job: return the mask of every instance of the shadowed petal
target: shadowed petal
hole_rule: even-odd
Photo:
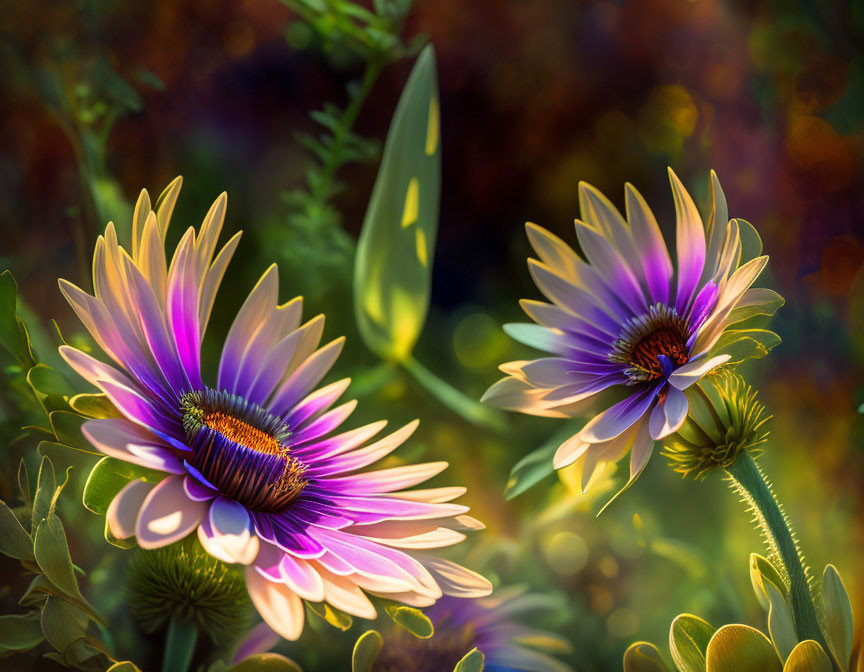
[[[147,496],[144,501],[136,523],[136,535],[139,545],[146,549],[158,548],[182,539],[198,526],[206,513],[209,503],[190,500],[186,495],[183,486],[183,478],[176,476],[170,476],[157,485]]]
[[[304,611],[301,599],[286,585],[274,582],[265,578],[250,565],[246,570],[246,581],[250,597],[256,609],[267,624],[277,633],[284,638],[292,641],[298,639],[303,629],[304,617]]]
[[[683,424],[686,419],[689,407],[686,395],[675,387],[670,385],[665,388],[666,398],[662,403],[658,403],[651,413],[649,424],[650,436],[655,440],[659,440],[677,431]]]

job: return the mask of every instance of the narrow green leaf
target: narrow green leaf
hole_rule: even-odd
[[[623,662],[624,672],[668,672],[668,669],[663,661],[659,652],[655,646],[648,642],[637,642],[630,645],[625,652]]]
[[[736,364],[750,358],[762,358],[781,342],[780,337],[772,331],[763,329],[740,329],[725,331],[718,340],[711,352],[713,356],[724,354],[731,355],[728,364]]]
[[[349,630],[353,623],[353,618],[340,610],[333,607],[325,602],[306,602],[306,604],[312,611],[334,627],[343,631]]]
[[[763,585],[769,602],[768,621],[769,636],[781,660],[785,661],[798,643],[798,638],[791,609],[786,599],[772,582],[765,581]]]
[[[427,639],[433,636],[434,632],[434,627],[430,619],[418,609],[402,605],[390,605],[385,608],[386,612],[396,623],[416,637],[423,639]]]
[[[387,360],[403,361],[410,355],[424,325],[429,304],[431,270],[437,232],[441,160],[438,97],[434,48],[429,44],[420,54],[402,93],[390,126],[377,178],[366,213],[357,248],[354,278],[354,308],[359,330],[366,345],[379,356]]]
[[[370,672],[371,667],[383,644],[383,640],[380,634],[374,630],[369,630],[359,637],[356,642],[353,650],[352,659],[352,672]]]
[[[106,672],[141,672],[140,668],[133,663],[129,661],[121,661],[113,664]]]
[[[483,672],[485,665],[485,656],[480,650],[475,647],[464,656],[456,665],[453,672]]]
[[[22,458],[19,463],[17,478],[20,493],[25,506],[29,508],[32,504],[32,494],[30,488],[30,481],[26,461]]]
[[[33,545],[30,535],[6,503],[0,500],[0,553],[19,560],[33,560]]]
[[[0,616],[0,655],[4,651],[26,651],[38,645],[44,638],[42,631],[39,612],[34,611],[23,615],[6,615]]]
[[[706,672],[781,672],[781,663],[771,642],[763,633],[749,626],[737,624],[723,626],[715,633],[708,645],[706,655]]]
[[[819,644],[812,640],[806,640],[799,643],[790,654],[783,669],[783,672],[834,672],[834,668],[829,657]],[[848,663],[848,658],[841,668],[845,670]]]
[[[741,256],[739,266],[744,264],[761,255],[763,248],[761,238],[753,225],[746,221],[741,219],[737,219],[741,244]]]
[[[835,658],[845,667],[850,659],[853,642],[854,632],[853,614],[850,600],[842,580],[834,566],[830,564],[824,569],[821,587],[827,639]]]
[[[49,418],[52,428],[57,438],[57,442],[83,452],[93,454],[101,454],[87,440],[83,435],[81,431],[81,426],[83,423],[83,418],[79,415],[72,412],[59,410],[50,413]]]
[[[229,668],[227,672],[302,672],[301,667],[294,661],[282,655],[270,652],[271,653],[261,653],[250,656]]]
[[[562,442],[579,431],[584,423],[581,419],[578,423],[568,422],[545,443],[519,460],[511,470],[504,493],[506,499],[511,500],[528,490],[549,476],[554,473],[553,460],[555,453]]]
[[[37,490],[34,498],[31,529],[35,531],[42,520],[46,518],[52,503],[56,489],[56,479],[53,465],[51,461],[48,457],[43,457],[40,466],[37,483]]]
[[[25,325],[17,316],[17,285],[11,273],[7,270],[0,274],[0,342],[26,371],[36,364]]]
[[[785,299],[775,291],[760,287],[757,291],[762,295],[763,301],[757,304],[745,306],[739,306],[732,310],[728,318],[727,323],[731,325],[741,323],[756,317],[770,317],[774,315],[778,309],[784,305]]]
[[[58,652],[63,652],[75,641],[85,636],[88,620],[85,614],[68,603],[56,597],[49,597],[42,610],[41,619],[42,630],[46,639]]]
[[[77,392],[68,381],[55,369],[41,363],[30,368],[27,374],[27,380],[31,387],[37,395],[47,396],[52,395],[60,397],[71,397]]]
[[[34,539],[34,553],[36,561],[40,568],[51,581],[55,585],[64,592],[77,598],[81,597],[69,551],[65,533],[61,521],[56,515],[52,514],[48,519],[44,520],[38,525]]]
[[[117,410],[104,394],[87,394],[77,394],[69,400],[69,404],[73,410],[82,415],[92,418],[123,418],[122,414]]]
[[[105,515],[111,502],[121,489],[130,482],[139,478],[149,483],[157,483],[165,478],[168,474],[115,458],[105,456],[92,469],[85,484],[83,494],[83,502],[85,507],[94,513],[101,515]]]
[[[706,621],[696,616],[688,614],[682,614],[674,619],[670,629],[670,649],[674,663],[680,672],[705,672],[706,666],[706,652],[708,644],[716,629]]]

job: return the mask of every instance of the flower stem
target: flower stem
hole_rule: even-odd
[[[193,656],[197,639],[197,629],[195,624],[174,614],[170,619],[167,632],[163,663],[163,672],[187,672]]]
[[[506,432],[506,423],[498,412],[470,398],[439,377],[414,358],[410,356],[400,364],[413,376],[416,381],[444,405],[470,423],[497,432]]]
[[[725,470],[733,481],[735,489],[741,494],[754,513],[776,562],[781,563],[789,582],[789,588],[796,631],[800,641],[815,640],[827,653],[828,648],[821,630],[802,557],[788,522],[761,469],[747,453],[743,453]]]

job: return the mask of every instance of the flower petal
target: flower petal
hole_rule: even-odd
[[[147,496],[142,505],[136,524],[136,535],[139,545],[146,549],[159,548],[184,538],[199,525],[207,511],[209,503],[191,500],[186,496],[183,485],[183,478],[176,476],[170,476],[158,484]]]
[[[246,579],[248,591],[254,605],[265,622],[277,633],[284,638],[292,641],[298,639],[302,632],[304,621],[304,611],[301,599],[286,585],[274,582],[265,578],[252,566],[248,566],[246,570]]]
[[[124,539],[134,536],[138,515],[145,499],[154,486],[145,482],[141,478],[128,483],[114,498],[109,506],[107,513],[107,521],[110,532],[118,539]]]
[[[683,424],[686,419],[689,408],[689,404],[686,395],[678,389],[670,385],[665,388],[666,398],[662,403],[658,403],[650,414],[649,428],[651,439],[660,440],[677,431]]]
[[[591,443],[600,443],[616,437],[629,428],[644,415],[656,397],[658,390],[658,386],[652,386],[636,392],[593,418],[583,429],[581,433],[584,439]]]
[[[685,390],[715,368],[725,363],[731,358],[729,354],[717,356],[709,359],[703,358],[695,359],[683,365],[677,369],[669,376],[668,381],[670,385],[680,390]]]

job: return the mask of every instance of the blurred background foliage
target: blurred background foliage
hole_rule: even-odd
[[[710,168],[717,169],[733,215],[754,222],[771,257],[769,283],[788,300],[773,325],[785,341],[750,371],[775,421],[763,461],[815,567],[832,562],[845,577],[857,614],[864,614],[864,580],[859,573],[864,545],[864,424],[858,414],[864,358],[864,2],[751,2],[728,0],[513,1],[383,0],[366,4],[288,0],[176,0],[144,4],[87,0],[8,2],[0,16],[0,265],[13,271],[38,362],[56,365],[54,317],[68,342],[86,342],[56,286],[58,276],[89,287],[89,262],[96,236],[110,218],[128,232],[130,206],[142,186],[155,196],[178,173],[186,177],[168,242],[200,219],[223,188],[229,192],[228,233],[246,231],[216,305],[205,347],[211,362],[242,299],[269,263],[280,263],[283,298],[303,294],[312,311],[327,313],[327,335],[350,337],[334,375],[352,375],[361,403],[353,421],[422,419],[416,438],[396,459],[448,459],[452,466],[438,481],[469,486],[465,500],[489,529],[474,539],[465,561],[499,583],[527,582],[533,590],[562,598],[546,625],[574,641],[569,661],[578,670],[618,669],[624,649],[635,639],[664,642],[671,619],[685,610],[717,623],[763,623],[743,563],[760,542],[720,480],[683,481],[655,458],[635,488],[595,521],[600,502],[580,496],[566,471],[505,502],[503,496],[512,465],[561,430],[555,421],[508,415],[502,432],[467,421],[443,405],[413,374],[376,359],[360,339],[352,305],[352,260],[393,110],[418,51],[428,41],[436,46],[441,128],[441,202],[429,314],[413,354],[449,386],[475,400],[496,377],[496,363],[530,355],[504,335],[499,324],[521,319],[517,298],[538,296],[524,265],[529,249],[521,224],[532,220],[572,241],[579,179],[593,183],[620,205],[625,180],[641,189],[668,236],[674,225],[664,166],[671,165],[705,206]],[[127,657],[148,638],[134,626],[116,586],[129,555],[102,542],[102,520],[79,505],[84,476],[98,457],[58,450],[51,454],[58,472],[76,463],[59,505],[83,593],[112,626],[114,648]],[[0,413],[3,436],[0,499],[15,500],[18,459],[38,472],[37,436],[15,441],[22,426],[37,423],[20,364],[4,353]],[[300,642],[280,648],[311,671],[346,662],[355,638],[315,622]],[[10,613],[30,578],[4,557],[1,572],[12,581],[0,591],[1,612]]]

